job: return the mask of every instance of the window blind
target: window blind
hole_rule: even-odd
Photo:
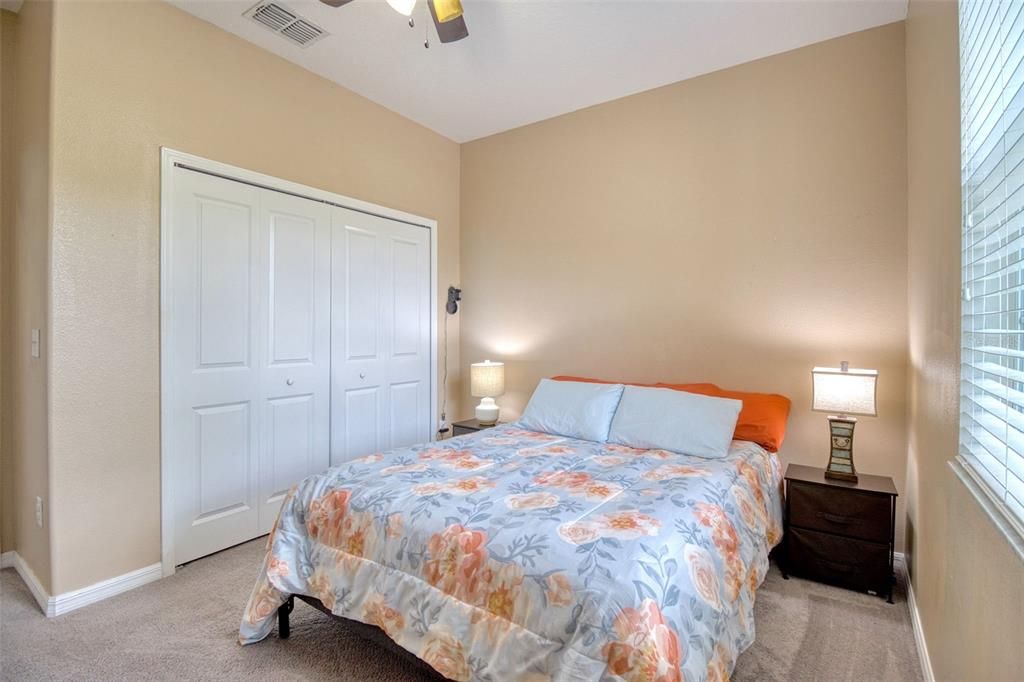
[[[960,453],[1018,526],[1024,522],[1024,0],[961,0],[959,4],[961,111],[962,197],[962,327]]]

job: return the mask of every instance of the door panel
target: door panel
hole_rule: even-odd
[[[394,287],[393,296],[392,357],[414,355],[419,352],[422,338],[422,326],[425,321],[422,309],[423,273],[420,262],[422,251],[418,243],[398,238],[392,238],[392,268]]]
[[[250,510],[250,498],[247,483],[252,451],[252,445],[249,432],[250,424],[249,402],[200,407],[194,409],[196,421],[197,445],[195,449],[198,491],[194,521],[195,525],[217,518]]]
[[[345,390],[343,407],[346,417],[347,428],[342,435],[345,453],[353,453],[350,458],[372,453],[382,450],[382,389],[378,386],[370,386]]]
[[[196,195],[195,201],[199,214],[196,226],[196,249],[198,253],[199,337],[198,366],[205,367],[247,366],[250,358],[249,346],[251,335],[251,295],[249,284],[251,277],[251,207]]]
[[[269,341],[262,371],[261,391],[263,444],[260,461],[260,532],[268,532],[277,517],[282,499],[290,487],[309,475],[325,470],[329,466],[330,429],[330,209],[325,204],[263,189],[261,196],[262,253],[265,260],[264,295],[260,297],[263,326]]]
[[[316,310],[317,236],[317,220],[287,215],[271,214],[269,227],[270,293],[272,300],[269,308],[271,349],[270,358],[272,364],[295,362],[312,362],[314,358]]]
[[[423,430],[421,402],[422,387],[419,381],[399,383],[392,383],[390,393],[390,443],[393,448],[407,446],[423,442],[422,434]]]
[[[344,281],[343,332],[346,338],[345,349],[345,361],[378,360],[378,343],[380,339],[380,302],[378,294],[379,282],[380,245],[378,237],[370,231],[347,225],[342,229],[345,242],[344,266],[340,275]]]
[[[271,450],[269,460],[272,469],[269,473],[270,486],[268,500],[283,499],[289,488],[307,476],[315,459],[315,395],[306,395],[268,400],[269,439],[266,445]]]
[[[175,560],[180,564],[258,535],[256,458],[259,436],[253,407],[260,376],[253,363],[258,350],[253,298],[259,279],[253,255],[258,233],[258,191],[250,186],[175,168],[174,193],[170,201],[171,233],[168,240],[170,275],[164,324],[168,326],[170,374],[162,378],[167,385],[171,426],[168,430],[169,466],[163,475],[169,477],[174,504]]]

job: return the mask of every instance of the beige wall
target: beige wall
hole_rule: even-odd
[[[10,521],[9,541],[36,574],[46,589],[50,584],[49,508],[45,510],[43,528],[36,526],[34,509],[36,495],[49,504],[47,446],[47,348],[44,340],[41,358],[31,358],[29,343],[31,328],[40,328],[44,337],[47,331],[50,204],[49,128],[50,100],[50,59],[52,12],[47,3],[28,3],[17,17],[7,17],[5,38],[11,38],[7,78],[12,79],[9,92],[12,100],[4,125],[9,137],[6,151],[4,211],[10,255],[10,269],[5,283],[10,285],[10,296],[5,296],[10,344],[7,361],[9,400],[6,410],[10,425],[9,437],[4,439],[9,449],[4,470]]]
[[[9,348],[12,286],[10,281],[11,257],[10,224],[13,220],[10,211],[10,190],[7,183],[13,179],[13,173],[4,172],[9,164],[10,144],[11,137],[9,128],[13,99],[13,44],[15,15],[9,12],[0,11],[0,553],[13,549],[13,490],[10,472],[11,462],[10,423]]]
[[[938,680],[1007,680],[1019,678],[1024,666],[1024,564],[946,463],[957,455],[959,408],[960,244],[959,71],[956,2],[911,1],[906,28],[908,147],[909,324],[908,411],[908,554],[913,586],[934,672]]]
[[[49,531],[50,509],[45,510],[43,528],[36,526],[34,508],[37,495],[49,504],[47,445],[47,343],[50,201],[50,86],[52,15],[49,3],[29,2],[16,17],[4,16],[5,76],[11,101],[3,122],[5,132],[3,218],[6,228],[6,243],[10,248],[9,270],[4,281],[9,347],[5,395],[10,395],[5,410],[10,426],[9,437],[4,437],[4,472],[5,526],[9,525],[3,549],[15,548],[47,589],[51,583]],[[44,338],[41,358],[30,357],[30,331],[33,327],[41,329]]]
[[[455,143],[164,3],[59,3],[55,12],[53,132],[53,314],[51,455],[53,495],[53,588],[58,594],[159,561],[159,149],[162,145],[436,219],[439,223],[439,293],[459,280],[459,147]],[[458,368],[458,323],[452,326],[452,368]]]
[[[467,144],[462,146],[462,355],[464,364],[490,358],[507,362],[507,394],[498,400],[506,416],[518,415],[539,378],[561,372],[627,380],[712,381],[731,388],[784,393],[794,401],[784,453],[786,460],[824,466],[828,447],[825,415],[810,411],[810,368],[847,359],[855,366],[879,368],[879,418],[863,418],[857,429],[857,465],[865,472],[892,475],[903,492],[905,463],[906,305],[906,158],[903,24],[898,23],[822,43],[608,103]],[[463,412],[471,415],[472,403],[466,395]]]

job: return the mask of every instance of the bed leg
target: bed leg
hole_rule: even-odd
[[[280,639],[288,639],[290,635],[290,626],[289,617],[294,605],[294,597],[290,595],[286,602],[279,607],[277,611],[278,619],[278,633]]]

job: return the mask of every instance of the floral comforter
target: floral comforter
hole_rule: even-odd
[[[291,593],[315,596],[337,615],[379,626],[390,638],[452,680],[727,680],[737,657],[754,640],[753,601],[768,566],[768,553],[781,537],[780,467],[777,458],[754,443],[734,441],[726,459],[713,460],[564,438],[505,425],[470,435],[364,457],[302,481],[287,497],[269,541],[265,562],[242,619],[240,642],[257,642],[273,631],[276,609]]]

